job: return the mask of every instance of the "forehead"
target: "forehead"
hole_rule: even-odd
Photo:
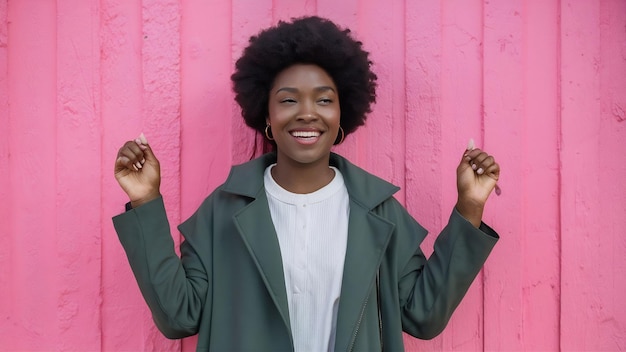
[[[336,90],[333,80],[327,72],[319,66],[311,64],[297,64],[290,66],[276,75],[272,89],[275,90],[286,87],[290,87],[300,89],[314,88],[322,86],[327,86]]]

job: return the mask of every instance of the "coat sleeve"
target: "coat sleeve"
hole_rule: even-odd
[[[415,337],[423,339],[431,339],[441,333],[446,326],[452,314],[461,301],[475,278],[479,272],[499,237],[497,233],[485,224],[476,229],[454,209],[450,217],[449,222],[435,241],[433,255],[426,261],[421,249],[416,251],[405,266],[399,278],[399,288],[400,306],[402,310],[402,325],[404,331]]]
[[[181,259],[176,255],[162,197],[112,218],[114,225],[142,294],[150,309],[156,325],[165,336],[172,339],[187,337],[197,333],[208,287],[207,273],[194,249],[185,241],[180,245]]]

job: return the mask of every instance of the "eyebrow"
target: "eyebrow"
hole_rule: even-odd
[[[278,89],[275,94],[277,94],[282,91],[286,91],[292,93],[296,93],[300,91],[296,88],[290,87],[282,87]],[[328,90],[332,91],[336,93],[335,89],[329,86],[320,86],[313,89],[317,92],[329,91]]]

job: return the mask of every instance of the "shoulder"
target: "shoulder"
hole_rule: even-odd
[[[331,153],[330,164],[338,169],[341,173],[344,179],[345,184],[351,199],[369,210],[372,210],[386,200],[392,197],[400,188],[381,178],[372,174],[361,168],[353,164],[345,158],[335,153]]]
[[[395,232],[402,237],[410,237],[411,242],[416,241],[420,244],[426,236],[428,232],[408,211],[396,198],[390,197],[373,209],[373,211],[376,215],[384,218],[391,222],[395,225]]]
[[[262,189],[263,191],[263,175],[266,168],[270,165],[276,162],[276,153],[267,153],[257,158],[242,164],[236,165],[231,168],[229,175],[224,183],[217,189],[226,192],[248,197],[255,198]]]
[[[393,196],[400,188],[376,176],[353,164],[346,159],[332,152],[331,157],[331,164],[339,169],[344,179],[351,200],[376,216],[394,225],[395,241],[402,243],[421,243],[427,234],[427,230],[418,223],[398,200]]]
[[[234,213],[245,206],[258,197],[263,188],[263,173],[266,167],[275,161],[275,156],[270,153],[245,163],[232,166],[229,175],[225,181],[211,192],[203,201],[194,213],[178,227],[186,237],[193,233],[197,233],[199,228],[212,228],[217,223],[223,222],[231,218]]]

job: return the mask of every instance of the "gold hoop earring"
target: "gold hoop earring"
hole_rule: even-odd
[[[345,136],[343,128],[340,125],[339,128],[339,132],[337,137],[334,143],[334,145],[336,145],[341,144],[344,140]]]
[[[274,139],[272,134],[271,136],[271,128],[270,124],[267,124],[265,129],[264,131],[265,135],[268,140],[273,141]]]

